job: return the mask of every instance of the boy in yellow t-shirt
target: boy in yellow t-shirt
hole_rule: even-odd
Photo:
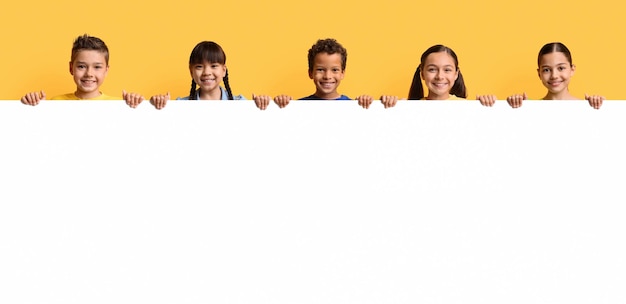
[[[53,100],[119,100],[119,97],[114,97],[103,94],[99,89],[103,83],[107,74],[109,67],[109,51],[104,41],[98,38],[85,34],[76,38],[73,44],[71,58],[69,65],[69,70],[77,87],[75,92],[61,95],[50,98]],[[46,99],[46,95],[43,90],[38,92],[30,92],[21,98],[21,103],[34,106],[38,104],[40,100]],[[129,105],[136,105],[142,101],[135,100],[141,98],[136,94],[123,92],[123,97]]]

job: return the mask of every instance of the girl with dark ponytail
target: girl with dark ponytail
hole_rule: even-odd
[[[570,51],[563,43],[557,42],[553,42],[544,45],[539,52],[537,61],[538,65],[537,73],[542,83],[548,90],[546,94],[542,99],[545,100],[576,100],[579,99],[570,93],[568,88],[571,78],[574,74],[576,67],[572,61],[572,56]],[[524,93],[512,95],[507,97],[507,101],[511,107],[517,108],[522,106],[522,101],[528,98],[525,92]],[[605,97],[598,95],[589,95],[585,94],[585,98],[594,109],[599,109]]]

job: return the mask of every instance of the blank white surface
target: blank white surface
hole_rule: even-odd
[[[353,101],[294,101],[286,109],[257,110],[251,101],[173,102],[158,112],[146,102],[133,110],[120,101],[45,101],[33,108],[14,101],[0,101],[0,123],[3,145],[0,154],[0,303],[618,303],[626,301],[626,229],[624,195],[626,102],[606,101],[601,110],[594,110],[584,101],[525,101],[523,108],[512,109],[501,100],[492,108],[481,107],[477,101],[400,101],[394,109],[383,109],[379,103],[364,111]]]

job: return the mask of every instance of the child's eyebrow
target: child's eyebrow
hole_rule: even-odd
[[[565,66],[570,65],[566,62],[562,63],[558,63],[555,65],[553,66],[560,66],[565,65],[567,65]],[[552,66],[548,65],[543,65],[540,67],[544,68],[548,68]]]
[[[438,65],[434,64],[430,63],[432,64],[425,65],[428,67],[432,66],[434,67],[438,67]],[[448,64],[444,65],[442,66],[444,67],[454,67],[454,65]]]
[[[77,60],[76,64],[89,64],[88,62],[78,61]],[[104,62],[93,62],[92,64],[96,65],[97,64],[104,64]]]

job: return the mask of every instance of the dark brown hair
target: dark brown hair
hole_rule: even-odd
[[[320,53],[334,54],[337,53],[341,55],[342,67],[342,71],[346,69],[347,57],[347,50],[339,43],[334,39],[329,38],[325,39],[320,39],[309,49],[308,54],[308,69],[310,73],[313,69],[313,67],[315,56]]]
[[[204,41],[197,44],[192,51],[189,58],[189,66],[202,63],[206,61],[210,63],[218,63],[224,65],[226,62],[226,57],[225,53],[221,47],[217,43],[210,41]],[[228,75],[228,70],[226,70],[226,73],[223,79],[226,91],[227,91],[229,100],[234,100],[233,95],[230,87]],[[190,94],[189,99],[194,101],[196,98],[196,82],[192,79]]]
[[[417,68],[415,72],[409,92],[408,100],[419,100],[424,98],[424,92],[421,77],[421,68],[423,63],[427,57],[430,53],[445,52],[450,55],[453,59],[455,63],[455,67],[458,72],[458,76],[450,91],[450,94],[463,98],[466,98],[467,94],[467,90],[460,70],[458,66],[458,60],[457,56],[454,51],[450,48],[443,45],[434,45],[427,49],[421,56],[420,63]]]

